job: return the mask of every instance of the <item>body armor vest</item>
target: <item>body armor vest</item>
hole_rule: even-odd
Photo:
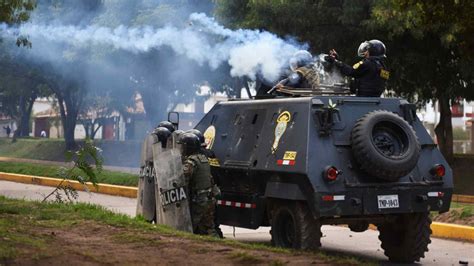
[[[298,73],[302,76],[303,80],[303,83],[304,87],[313,88],[313,89],[319,86],[320,80],[319,81],[319,76],[316,72],[316,71],[309,67],[301,67],[296,70],[297,74]]]

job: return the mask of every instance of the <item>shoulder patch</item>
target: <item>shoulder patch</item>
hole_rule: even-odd
[[[381,69],[380,74],[380,76],[384,79],[388,80],[390,76],[390,72],[384,69]]]
[[[359,61],[359,62],[353,65],[353,69],[358,69],[360,66],[361,65],[363,64],[363,61]]]

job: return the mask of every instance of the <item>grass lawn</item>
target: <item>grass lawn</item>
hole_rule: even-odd
[[[25,138],[19,139],[14,143],[12,143],[10,138],[0,138],[0,156],[8,157],[21,158],[34,159],[41,160],[60,161],[64,161],[65,148],[65,144],[64,140],[60,139],[45,139]]]
[[[432,213],[433,222],[434,221],[458,224],[472,226],[474,226],[474,204],[452,202],[449,212],[441,214]]]
[[[164,226],[148,224],[141,219],[113,213],[97,206],[85,204],[69,204],[43,203],[8,199],[0,195],[0,264],[37,264],[41,265],[72,264],[168,264],[180,265],[187,264],[211,265],[216,264],[258,264],[283,265],[289,262],[298,264],[359,265],[375,264],[374,261],[369,261],[342,254],[331,254],[320,252],[306,252],[275,248],[265,244],[249,244],[226,239],[223,240],[176,231]]]
[[[65,143],[63,139],[31,138],[20,138],[13,144],[11,138],[0,138],[0,157],[6,157],[30,159],[64,162],[65,156]],[[104,164],[109,165],[127,167],[138,167],[141,153],[141,141],[135,141],[131,140],[127,141],[101,140],[94,140],[94,144],[102,150],[102,155],[104,159]],[[76,140],[78,145],[82,144],[84,140]]]
[[[59,174],[61,166],[54,166],[39,164],[19,162],[0,162],[0,172],[16,173],[21,174],[40,176],[48,177],[61,178]],[[98,177],[98,182],[101,183],[129,186],[137,186],[138,182],[138,175],[103,170]]]

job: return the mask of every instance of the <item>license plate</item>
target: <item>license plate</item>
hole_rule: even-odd
[[[377,196],[378,200],[378,208],[381,209],[395,208],[399,208],[399,202],[398,195],[379,195]]]

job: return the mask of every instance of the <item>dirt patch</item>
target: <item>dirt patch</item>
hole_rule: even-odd
[[[292,265],[304,265],[311,264],[332,265],[314,255],[306,253],[299,254],[291,253],[280,253],[268,251],[243,249],[224,245],[217,243],[212,243],[162,235],[156,232],[110,226],[95,222],[83,221],[73,227],[63,228],[54,228],[40,227],[30,228],[31,232],[46,240],[46,245],[41,249],[18,247],[21,255],[10,261],[5,261],[6,264],[34,265],[65,265],[69,264],[92,265],[100,264],[155,265],[184,265],[188,264],[209,265],[249,265],[281,265],[285,264]]]
[[[474,216],[463,216],[463,209],[459,208],[454,208],[447,212],[442,214],[438,214],[433,217],[433,221],[437,222],[448,223],[470,226],[474,226]]]

